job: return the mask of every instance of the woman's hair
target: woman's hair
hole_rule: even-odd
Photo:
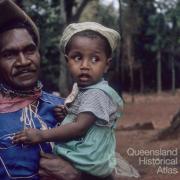
[[[15,28],[20,29],[26,29],[28,31],[36,45],[38,45],[38,38],[36,34],[35,34],[33,29],[31,28],[33,27],[26,22],[24,22],[17,20],[13,20],[15,21],[11,21],[3,25],[0,29],[0,34],[7,31],[13,29],[17,29]]]
[[[70,50],[70,46],[73,39],[73,38],[78,36],[83,37],[87,37],[92,39],[96,39],[97,37],[101,38],[102,42],[103,41],[105,53],[108,58],[111,57],[112,53],[112,51],[109,43],[107,39],[99,33],[95,31],[91,30],[83,30],[85,31],[76,32],[78,33],[74,34],[67,44],[65,48],[65,52],[67,55]]]

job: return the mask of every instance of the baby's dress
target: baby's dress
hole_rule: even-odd
[[[110,175],[114,169],[116,165],[115,149],[116,143],[114,130],[117,120],[120,116],[119,108],[122,106],[122,101],[119,95],[109,86],[107,82],[103,80],[97,84],[80,89],[74,101],[70,106],[68,110],[68,114],[64,120],[63,120],[62,124],[66,124],[74,121],[78,114],[84,112],[91,112],[96,118],[95,122],[90,128],[84,137],[78,138],[74,140],[69,141],[65,143],[60,143],[55,145],[54,152],[59,155],[64,157],[72,162],[76,168],[92,175],[103,177]]]

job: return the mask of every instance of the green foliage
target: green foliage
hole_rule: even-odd
[[[96,20],[97,21],[103,24],[108,27],[111,27],[117,30],[118,28],[118,11],[117,9],[113,9],[115,8],[111,5],[110,5],[107,7],[103,5],[99,5],[98,8],[98,10]]]
[[[96,0],[92,0],[92,1],[88,3],[88,4],[84,9],[81,15],[79,20],[80,22],[89,21],[97,21],[97,16],[98,18],[97,14],[99,2]]]

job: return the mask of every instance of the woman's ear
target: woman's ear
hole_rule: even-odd
[[[108,58],[106,62],[106,66],[104,72],[104,73],[108,73],[107,72],[110,66],[112,59],[113,58]]]

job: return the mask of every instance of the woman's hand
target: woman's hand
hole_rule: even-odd
[[[57,156],[52,154],[42,153],[41,152],[40,166],[39,170],[39,174],[41,178],[39,179],[44,180],[50,180],[48,179],[55,180],[81,180],[80,176],[81,176],[80,172],[73,167],[70,163]]]
[[[65,117],[67,114],[67,113],[66,109],[64,105],[58,105],[60,106],[56,106],[54,109],[54,114],[56,118],[59,122],[62,122]]]

